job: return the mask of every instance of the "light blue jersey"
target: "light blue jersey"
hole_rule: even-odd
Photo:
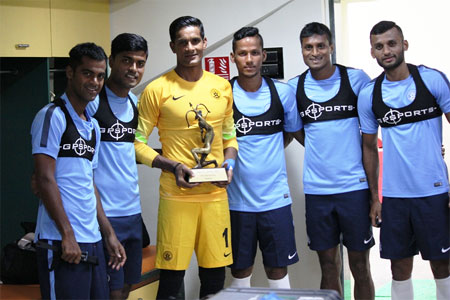
[[[100,195],[104,211],[107,217],[117,217],[134,215],[142,212],[141,209],[138,182],[138,177],[135,154],[134,144],[129,142],[112,142],[102,141],[98,161],[98,167],[94,173],[94,180]],[[114,116],[124,122],[128,122],[134,117],[132,106],[128,97],[122,98],[115,95],[109,88],[105,86],[108,102]],[[87,111],[89,115],[94,116],[99,106],[99,96],[87,106]],[[136,105],[137,99],[135,95],[130,92],[129,96]]]
[[[358,117],[344,119],[309,123],[304,125],[305,133],[305,151],[303,171],[304,194],[310,194],[325,195],[349,192],[368,188],[366,177],[362,162],[361,136]],[[337,66],[334,73],[330,78],[323,80],[315,80],[308,71],[305,80],[305,92],[308,98],[315,102],[320,103],[326,102],[338,94],[341,84],[339,68]],[[371,79],[362,70],[347,68],[347,72],[352,90],[357,96],[361,89]],[[287,82],[296,92],[299,77],[297,76]]]
[[[96,133],[96,147],[94,156],[92,161],[85,158],[69,157],[58,157],[60,146],[61,138],[66,129],[66,119],[62,110],[51,103],[47,105],[38,112],[32,124],[31,132],[32,138],[32,153],[48,155],[56,160],[55,177],[65,211],[74,232],[76,241],[83,243],[91,243],[98,242],[101,238],[97,219],[96,200],[93,183],[93,169],[97,167],[98,153],[100,142],[100,130],[96,120],[88,117],[86,121],[81,119],[75,112],[65,94],[61,97],[66,104],[67,109],[80,135],[87,140],[91,139],[92,128]],[[50,217],[41,200],[39,206],[36,231],[36,238],[55,240],[61,240],[61,236],[54,221]]]
[[[273,134],[261,135],[250,135],[238,137],[239,152],[233,172],[233,179],[227,190],[230,210],[250,212],[260,212],[280,208],[292,203],[287,180],[283,138],[283,132]],[[269,87],[264,79],[260,88],[257,92],[245,92],[235,80],[233,91],[234,103],[240,112],[248,116],[255,116],[265,113],[271,106],[271,97]],[[298,114],[295,96],[288,85],[274,80],[275,86],[284,109],[284,130],[288,132],[296,132],[302,128],[301,120]]]
[[[449,188],[447,174],[447,169],[441,153],[442,137],[442,118],[440,117],[418,122],[400,125],[381,129],[383,144],[383,196],[408,198],[409,197],[423,197],[435,195],[447,192]],[[415,99],[416,87],[411,75],[403,81],[390,81],[384,78],[382,85],[383,102],[390,107],[399,108],[409,105]],[[418,66],[419,73],[427,88],[436,99],[439,106],[444,113],[450,112],[450,85],[445,75],[439,71],[422,66]],[[375,79],[361,91],[358,100],[358,111],[360,119],[362,132],[368,134],[376,134],[378,130],[378,124],[372,109],[372,96]]]

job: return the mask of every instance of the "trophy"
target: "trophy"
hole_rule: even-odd
[[[191,109],[186,112],[185,118],[189,129],[190,125],[188,118],[188,113],[194,113],[199,126],[201,139],[203,143],[203,147],[193,148],[191,152],[197,164],[194,168],[190,169],[194,172],[194,177],[190,177],[186,180],[191,183],[208,182],[219,182],[228,180],[227,174],[225,168],[218,168],[217,160],[205,160],[211,151],[211,147],[214,137],[214,131],[212,126],[206,122],[206,117],[210,112],[206,106],[200,103],[194,108],[192,104],[189,102]],[[207,113],[203,116],[202,110],[198,109],[203,106]],[[203,168],[212,164],[214,164],[215,168]]]

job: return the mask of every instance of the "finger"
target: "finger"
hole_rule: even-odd
[[[112,257],[111,255],[110,260],[108,264],[112,269],[116,269],[117,265],[117,258],[113,256]]]
[[[123,247],[122,245],[119,249],[119,250],[121,254],[121,261],[124,262],[127,260],[127,256],[124,248]]]

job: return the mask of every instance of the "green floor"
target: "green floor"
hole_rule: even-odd
[[[414,294],[414,300],[425,300],[436,299],[435,282],[434,280],[413,280]],[[376,293],[375,298],[378,300],[386,300],[391,299],[391,283],[389,283],[377,289],[376,288]],[[344,294],[345,300],[351,300],[351,285],[350,280],[345,280],[344,285]]]

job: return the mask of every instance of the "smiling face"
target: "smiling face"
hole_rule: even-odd
[[[178,31],[176,35],[176,39],[172,42],[170,42],[170,46],[172,50],[172,52],[176,54],[177,58],[177,66],[184,67],[188,68],[201,66],[201,62],[203,55],[203,51],[206,49],[207,43],[206,37],[202,39],[200,32],[200,28],[197,26],[187,26],[182,28]]]
[[[75,70],[69,65],[66,69],[66,75],[68,79],[68,91],[75,99],[72,100],[83,103],[86,103],[94,100],[102,88],[106,74],[106,60],[95,60],[83,55],[80,65],[76,66]]]
[[[321,35],[315,34],[311,36],[303,38],[301,41],[303,59],[306,65],[313,71],[318,71],[332,66],[331,59],[331,54],[333,53],[334,47],[328,40],[325,34]]]
[[[231,53],[231,60],[235,63],[238,70],[239,76],[250,78],[260,75],[261,71],[261,67],[263,62],[266,58],[266,52],[262,49],[261,41],[258,36],[253,36],[249,37],[246,37],[240,40],[236,41],[235,45],[235,49],[233,53]]]
[[[111,56],[109,59],[109,64],[111,68],[111,73],[108,79],[108,87],[114,88],[118,90],[123,90],[127,95],[130,88],[134,88],[141,80],[144,73],[147,56],[144,51],[125,51],[119,53],[113,57]]]
[[[402,35],[397,28],[393,28],[383,33],[370,36],[371,46],[371,53],[372,57],[376,59],[378,64],[387,71],[395,69],[403,63],[404,63],[404,53],[408,48],[408,42],[404,40]]]

